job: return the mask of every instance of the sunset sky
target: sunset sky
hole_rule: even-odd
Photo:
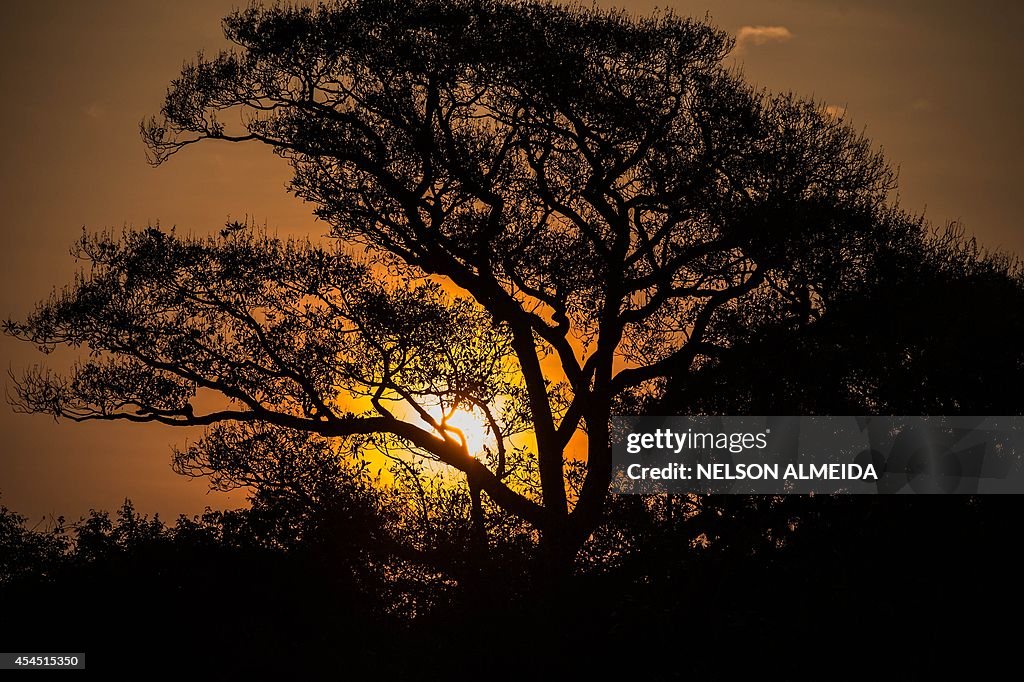
[[[56,284],[66,283],[76,267],[67,250],[83,229],[145,225],[152,222],[202,234],[220,228],[227,219],[249,216],[281,234],[321,234],[326,229],[313,221],[310,208],[284,192],[289,168],[264,147],[208,144],[192,147],[158,170],[146,166],[138,121],[158,110],[167,83],[197,50],[215,51],[224,46],[218,19],[239,4],[214,0],[92,0],[88,2],[4,2],[0,11],[0,85],[8,103],[0,111],[3,131],[0,240],[0,317],[21,317]],[[1024,233],[1018,217],[1024,130],[1021,126],[1024,10],[1016,2],[929,2],[925,0],[761,0],[687,2],[606,3],[645,13],[657,5],[710,19],[737,37],[736,57],[751,81],[775,91],[794,91],[842,111],[874,140],[900,169],[902,205],[939,224],[958,219],[987,246],[1024,253]],[[38,520],[51,513],[76,518],[91,508],[113,509],[129,496],[141,510],[169,516],[242,503],[242,495],[207,494],[205,481],[186,481],[170,471],[170,445],[197,435],[165,427],[102,423],[57,425],[48,417],[16,415],[0,404],[0,503]],[[0,337],[0,360],[15,371],[45,359],[24,343]]]

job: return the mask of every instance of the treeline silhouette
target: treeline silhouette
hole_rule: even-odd
[[[961,652],[1003,652],[1014,632],[989,627],[990,610],[1020,603],[1012,546],[1019,522],[1013,497],[723,498],[617,498],[574,577],[553,590],[526,579],[525,565],[501,562],[484,580],[456,582],[435,567],[428,570],[347,540],[368,530],[334,509],[313,515],[254,502],[252,509],[209,513],[169,525],[137,513],[128,502],[113,516],[96,511],[73,529],[25,530],[20,518],[4,508],[0,520],[3,622],[2,640],[8,650],[62,649],[88,652],[89,668],[278,674],[331,671],[406,679],[470,679],[489,669],[491,679],[518,679],[537,674],[657,674],[657,680],[742,671],[808,670],[818,661],[829,660],[829,679],[843,679],[875,666],[882,650],[892,647],[890,673],[926,673],[964,662]],[[729,654],[731,647],[742,647],[743,657]]]

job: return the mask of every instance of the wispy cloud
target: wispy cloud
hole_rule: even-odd
[[[846,106],[828,105],[824,107],[823,111],[825,115],[833,119],[838,120],[844,119],[846,114],[847,109]]]
[[[757,46],[764,45],[768,43],[785,42],[793,38],[793,34],[786,26],[743,26],[738,31],[736,35],[736,51],[739,52],[748,46]]]
[[[106,112],[105,108],[99,103],[94,102],[82,110],[87,117],[94,119],[98,119],[104,116]]]
[[[930,112],[934,107],[932,101],[926,98],[918,97],[911,102],[911,109],[916,112]]]

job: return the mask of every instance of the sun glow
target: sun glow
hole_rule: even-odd
[[[447,424],[461,431],[467,442],[469,453],[474,456],[482,455],[485,445],[494,445],[494,437],[487,426],[482,416],[476,413],[459,409],[447,419]]]

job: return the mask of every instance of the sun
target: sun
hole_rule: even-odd
[[[483,419],[482,415],[460,409],[448,418],[447,423],[461,431],[465,437],[470,455],[476,456],[483,453],[485,445],[493,444],[494,438]]]

